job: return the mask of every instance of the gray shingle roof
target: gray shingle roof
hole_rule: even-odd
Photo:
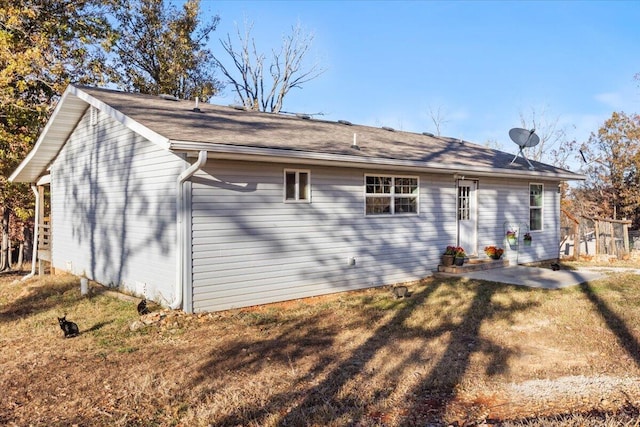
[[[528,164],[520,157],[512,164],[514,155],[455,138],[430,136],[422,134],[358,125],[349,125],[337,122],[302,118],[298,116],[239,110],[235,108],[199,103],[200,113],[193,111],[195,105],[193,101],[171,101],[160,97],[83,87],[82,90],[99,99],[143,125],[173,141],[217,144],[349,156],[371,159],[398,160],[440,165],[446,169],[471,167],[495,170],[528,172]],[[575,175],[574,179],[580,179],[579,175],[548,165],[532,161],[538,174]],[[351,148],[354,139],[354,133],[360,150]]]
[[[156,96],[128,93],[104,89],[70,86],[33,150],[12,176],[15,181],[33,182],[42,171],[43,165],[54,158],[48,151],[59,149],[79,117],[79,108],[83,103],[87,106],[97,100],[111,108],[110,114],[127,118],[122,122],[138,131],[148,129],[150,134],[157,134],[171,150],[206,150],[218,153],[251,153],[256,160],[260,155],[311,161],[321,159],[324,163],[349,164],[360,167],[375,165],[393,170],[394,166],[429,171],[470,173],[479,175],[524,176],[570,180],[585,179],[581,175],[549,165],[531,161],[536,170],[529,170],[526,161],[520,157],[513,164],[514,155],[469,142],[456,139],[373,127],[298,117],[294,115],[265,113],[200,103],[200,112],[194,112],[195,102],[169,100]],[[354,133],[359,149],[353,149]]]

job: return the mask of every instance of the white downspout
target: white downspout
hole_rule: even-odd
[[[204,167],[207,161],[207,151],[199,150],[198,160],[181,173],[177,179],[177,190],[176,205],[177,227],[176,231],[177,237],[177,245],[176,249],[177,255],[176,278],[175,291],[175,300],[170,305],[170,309],[179,309],[183,301],[184,286],[183,282],[185,245],[183,227],[183,213],[184,209],[183,186],[184,182],[190,178],[199,170]]]
[[[38,188],[36,185],[31,185],[31,189],[35,195],[35,219],[34,223],[33,244],[32,265],[31,272],[22,278],[22,280],[25,280],[35,276],[37,259],[38,247],[39,233],[40,205],[40,200]]]

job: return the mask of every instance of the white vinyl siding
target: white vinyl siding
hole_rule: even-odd
[[[181,158],[140,137],[105,115],[90,107],[53,163],[51,170],[51,210],[53,237],[52,260],[54,267],[78,274],[85,274],[91,279],[107,285],[117,286],[165,304],[174,300],[175,266],[176,178],[186,163]]]
[[[559,183],[555,181],[545,181],[542,195],[544,208],[542,219],[544,226],[544,230],[532,232],[533,240],[531,246],[524,246],[522,240],[525,232],[529,230],[530,218],[530,196],[529,182],[521,180],[508,180],[492,178],[481,178],[479,182],[478,195],[478,247],[483,248],[490,245],[495,245],[505,249],[505,257],[513,263],[528,263],[558,258],[560,198],[557,192],[549,189],[556,189]],[[520,245],[516,248],[510,248],[506,241],[505,223],[519,228]]]
[[[421,179],[421,200],[424,204],[420,215],[396,217],[366,217],[361,214],[364,201],[362,171],[322,167],[310,169],[313,179],[313,204],[282,204],[282,167],[278,165],[219,161],[212,161],[194,178],[192,189],[193,217],[193,273],[194,311],[219,310],[381,285],[422,278],[429,275],[439,261],[441,248],[455,232],[455,223],[448,220],[455,212],[455,188],[446,188],[445,177],[437,176]],[[355,265],[349,265],[349,258],[355,258]]]
[[[419,214],[404,216],[363,216],[362,211],[365,196],[362,171],[341,168],[313,167],[313,204],[282,204],[283,167],[275,164],[223,161],[210,161],[192,180],[192,250],[193,310],[197,312],[221,310],[413,280],[428,276],[437,266],[444,248],[456,242],[457,191],[453,177],[442,175],[419,175]],[[528,181],[480,179],[478,191],[478,247],[494,244],[504,247],[503,222],[528,223]],[[536,234],[534,245],[518,254],[508,252],[507,257],[515,262],[530,262],[557,257],[557,233],[553,227],[559,223],[550,212],[560,212],[556,194],[545,191],[545,231]],[[355,258],[355,266],[348,261]]]

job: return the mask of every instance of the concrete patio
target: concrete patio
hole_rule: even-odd
[[[577,285],[599,279],[612,272],[624,271],[624,270],[613,268],[583,268],[576,270],[567,270],[563,269],[555,271],[548,268],[534,267],[517,265],[515,266],[506,265],[497,267],[480,269],[471,272],[461,268],[458,272],[438,272],[433,274],[440,277],[454,276],[459,276],[468,278],[537,288],[552,289],[559,289]],[[638,273],[638,269],[633,271]]]

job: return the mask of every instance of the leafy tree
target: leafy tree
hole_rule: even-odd
[[[113,76],[123,90],[157,95],[164,93],[184,99],[192,99],[197,96],[204,102],[221,90],[221,84],[214,76],[215,62],[211,51],[205,47],[210,35],[216,28],[220,18],[216,16],[201,26],[199,0],[189,0],[185,2],[181,11],[171,4],[167,5],[161,0],[118,0],[113,8],[118,36],[111,50],[116,56],[111,60],[118,73]]]
[[[581,150],[587,163],[586,167],[588,179],[579,193],[590,202],[595,215],[615,218],[626,217],[633,221],[634,226],[640,226],[640,115],[627,115],[622,112],[614,112],[611,116],[595,134],[592,133],[587,143],[582,146]]]
[[[2,221],[2,244],[0,254],[0,271],[9,268],[8,242],[11,217],[24,220],[31,215],[33,202],[27,186],[8,183],[7,178],[32,147],[56,100],[70,81],[82,83],[102,82],[106,79],[101,43],[108,43],[111,34],[99,0],[43,0],[39,1],[3,0],[0,4],[0,210]],[[18,240],[22,239],[19,234],[13,237]]]
[[[281,111],[285,97],[292,88],[300,88],[306,83],[318,77],[324,70],[316,63],[305,69],[305,58],[312,44],[313,35],[304,33],[300,26],[293,26],[290,34],[284,36],[280,51],[272,50],[271,64],[265,64],[266,58],[265,54],[258,52],[255,41],[251,36],[253,24],[245,24],[245,31],[243,36],[237,28],[237,37],[240,43],[239,51],[232,43],[231,37],[228,33],[226,40],[220,40],[224,49],[231,59],[232,65],[228,67],[218,56],[215,59],[222,72],[245,108],[276,113]]]

